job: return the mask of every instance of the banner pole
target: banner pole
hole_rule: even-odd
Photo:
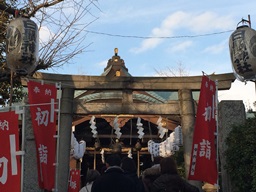
[[[217,171],[217,192],[219,192],[219,148],[218,150],[219,146],[218,131],[218,127],[219,129],[218,124],[218,80],[215,81],[216,89],[216,94],[215,98],[216,98],[215,102],[216,112],[216,155]]]
[[[58,175],[59,159],[59,148],[60,138],[59,134],[60,130],[60,114],[61,98],[61,83],[56,83],[56,87],[58,88],[59,92],[59,94],[57,91],[58,107],[58,120],[57,133],[56,137],[57,139],[56,154],[55,175],[55,189],[54,191],[58,192]]]
[[[22,140],[21,147],[21,151],[25,151],[25,107],[23,107],[22,114]],[[22,155],[21,158],[21,192],[23,192],[23,188],[24,176],[24,155]]]
[[[22,115],[22,119],[21,136],[21,149],[20,151],[16,151],[16,155],[21,155],[21,165],[20,169],[21,173],[20,183],[21,183],[20,187],[20,191],[23,192],[24,180],[24,163],[25,147],[25,107],[23,106],[21,111],[19,108],[19,106],[16,106],[15,109],[15,113],[19,115],[19,114]]]
[[[23,192],[23,188],[24,184],[23,186],[24,178],[24,156],[25,152],[24,154],[25,148],[25,107],[22,108],[22,110],[19,110],[19,107],[16,107],[15,112],[17,114],[21,114],[22,116],[22,120],[21,137],[21,151],[17,152],[16,151],[17,155],[21,155],[21,178],[20,183],[21,181],[20,191]]]

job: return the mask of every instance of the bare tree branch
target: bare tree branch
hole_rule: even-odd
[[[155,69],[157,75],[159,76],[176,77],[189,76],[189,72],[186,69],[182,63],[183,62],[178,62],[176,67],[172,67],[168,66],[167,68],[163,70],[159,70]]]
[[[50,34],[50,39],[45,42],[41,41],[40,56],[40,61],[38,65],[36,70],[45,69],[52,67],[59,67],[63,65],[71,62],[72,58],[86,50],[86,48],[92,44],[92,41],[86,45],[83,44],[86,36],[85,28],[93,22],[99,18],[93,16],[93,18],[90,22],[86,23],[82,22],[78,23],[88,14],[92,15],[91,14],[89,7],[94,4],[90,1],[90,3],[83,7],[83,2],[79,2],[73,1],[73,5],[72,9],[76,11],[76,14],[66,13],[65,11],[64,4],[58,7],[60,14],[59,20],[50,15],[45,11],[41,10],[41,18],[47,18],[48,23],[46,24],[53,26],[57,29]],[[40,21],[41,29],[44,25],[46,21]]]
[[[17,5],[20,15],[32,19],[37,23],[39,30],[39,37],[40,41],[39,52],[39,61],[36,70],[42,70],[54,67],[59,67],[68,63],[72,63],[72,59],[77,55],[85,51],[93,43],[91,42],[85,43],[87,33],[85,28],[99,18],[94,15],[94,11],[101,11],[96,4],[97,0],[89,0],[85,1],[77,0],[70,0],[66,1],[62,0],[20,0]],[[4,5],[0,5],[0,10],[3,10],[8,13],[15,16],[17,13],[16,9]]]
[[[34,2],[30,0],[30,3],[33,8],[33,9],[28,15],[29,18],[34,16],[38,10],[44,7],[44,8],[48,7],[53,6],[58,3],[62,2],[64,0],[54,0],[49,3],[50,2],[46,1],[43,3],[36,6],[32,3]]]

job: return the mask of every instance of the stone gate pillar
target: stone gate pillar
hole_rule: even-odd
[[[190,164],[191,157],[191,153],[193,141],[193,136],[195,121],[195,108],[194,101],[192,95],[192,91],[187,89],[183,89],[178,91],[180,105],[181,123],[183,136],[184,156],[185,168],[186,178],[188,177]],[[188,181],[191,183],[201,189],[202,185],[201,182],[195,181]]]
[[[190,90],[179,90],[180,109],[181,119],[181,123],[183,136],[184,154],[185,165],[186,177],[188,176],[190,163],[190,159],[192,147],[193,139],[193,133],[195,121],[195,115],[194,102],[192,96],[192,91]]]
[[[58,190],[60,192],[64,192],[68,191],[69,168],[70,158],[70,149],[71,137],[73,114],[73,107],[74,93],[74,89],[67,88],[63,88],[62,91],[61,103],[60,116],[60,124],[59,137],[60,135],[59,149],[58,158],[59,156],[58,173],[58,178],[57,182]]]

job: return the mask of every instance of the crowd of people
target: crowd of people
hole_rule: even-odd
[[[179,176],[176,163],[174,159],[171,157],[160,158],[162,157],[155,158],[153,166],[143,171],[139,177],[137,174],[137,168],[134,160],[128,157],[121,158],[118,154],[113,154],[108,156],[106,160],[106,168],[104,172],[100,173],[96,170],[88,170],[86,176],[85,185],[79,192],[181,192],[199,192],[199,189],[197,187],[190,184],[185,180]]]

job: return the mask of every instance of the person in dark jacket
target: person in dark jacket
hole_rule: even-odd
[[[160,162],[163,157],[162,157],[159,156],[154,158],[153,165],[151,167],[144,170],[141,177],[143,182],[144,186],[146,192],[150,192],[151,191],[151,187],[156,178],[157,178],[161,175],[160,168]]]
[[[137,174],[137,170],[136,165],[133,159],[132,159],[128,157],[124,157],[121,162],[121,167],[124,171],[125,175],[126,175],[132,179],[134,183],[136,189],[137,190],[133,192],[145,192],[144,186],[142,180],[140,179],[139,178]]]
[[[108,156],[106,160],[106,166],[107,168],[105,172],[98,178],[94,181],[92,187],[91,192],[132,192],[136,191],[135,188],[134,182],[127,176],[124,173],[120,166],[121,162],[121,157],[117,154],[113,154],[109,156]]]
[[[187,192],[199,192],[199,189],[196,187],[190,184],[179,176],[178,173],[176,163],[172,157],[166,157],[161,160],[160,165],[161,174],[153,183],[151,190],[151,192],[180,192],[178,191]]]
[[[91,192],[91,188],[93,183],[100,175],[100,174],[97,170],[89,169],[87,172],[85,185],[84,186],[79,192]]]

